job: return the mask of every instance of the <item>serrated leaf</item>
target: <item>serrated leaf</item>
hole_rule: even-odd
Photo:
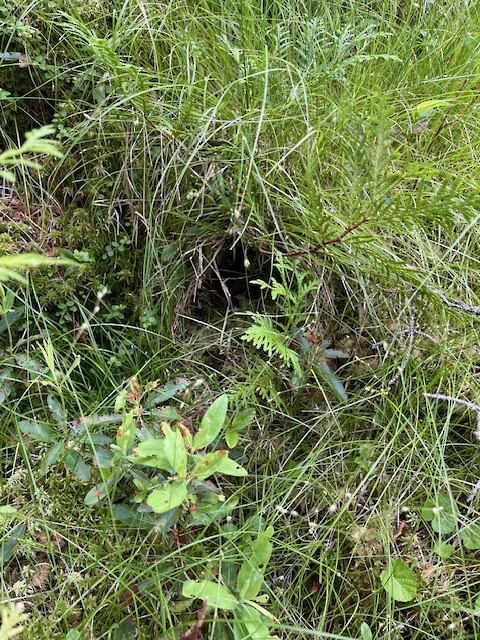
[[[88,482],[90,479],[90,470],[88,466],[79,452],[70,450],[67,450],[65,456],[65,466],[73,472],[78,478],[84,482]]]
[[[52,415],[55,421],[60,425],[64,425],[66,421],[66,415],[64,410],[60,402],[51,395],[48,395],[47,400],[47,404]]]
[[[249,558],[244,561],[239,571],[237,578],[237,590],[239,591],[241,600],[250,600],[257,596],[262,586],[265,570],[270,558],[273,548],[270,540],[275,530],[271,526],[259,534],[252,547],[252,552]]]
[[[219,583],[211,582],[207,580],[197,581],[189,581],[184,582],[182,589],[182,595],[187,598],[198,598],[208,602],[208,606],[224,610],[235,610],[240,604],[236,597],[224,586]]]
[[[150,506],[155,513],[165,513],[181,505],[187,497],[188,493],[186,482],[183,480],[178,480],[172,482],[166,483],[161,487],[152,491],[149,495],[146,501],[148,506]]]
[[[234,416],[228,428],[238,432],[244,431],[247,427],[251,424],[255,417],[255,410],[251,409],[245,409]]]
[[[400,602],[408,602],[415,598],[417,591],[417,579],[413,572],[404,562],[398,559],[389,562],[386,569],[382,571],[380,576],[382,585],[389,596],[393,599]]]
[[[194,436],[193,445],[196,449],[200,449],[204,448],[213,442],[218,436],[225,423],[228,408],[229,396],[225,394],[215,400],[205,413],[201,422],[199,432]]]
[[[187,469],[187,453],[184,439],[179,430],[173,430],[168,423],[163,423],[162,428],[165,438],[164,443],[165,455],[170,464],[170,466],[180,478],[185,478]]]
[[[445,560],[450,558],[455,552],[455,547],[451,544],[446,543],[442,541],[437,541],[433,549],[434,551],[440,558]]]
[[[21,432],[35,441],[50,443],[55,443],[58,439],[53,430],[49,425],[33,420],[22,420],[18,425]]]
[[[436,532],[442,535],[450,533],[456,530],[458,515],[458,511],[455,503],[447,495],[439,494],[435,501],[431,499],[427,499],[422,507],[421,514],[422,518],[428,522],[432,522],[432,529]]]
[[[460,537],[465,547],[470,550],[476,550],[480,549],[480,523],[469,524],[469,525],[460,531]]]

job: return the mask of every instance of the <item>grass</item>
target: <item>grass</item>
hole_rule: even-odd
[[[161,5],[132,0],[77,3],[35,0],[27,6],[15,1],[0,9],[0,50],[25,52],[25,68],[2,60],[0,147],[20,146],[27,131],[54,122],[63,159],[42,157],[43,170],[25,165],[16,171],[19,208],[1,202],[0,245],[4,254],[27,250],[74,257],[83,269],[48,267],[30,274],[28,287],[9,285],[16,296],[1,335],[0,492],[5,533],[0,553],[2,603],[24,603],[23,639],[197,638],[258,640],[268,637],[260,628],[241,633],[233,621],[247,614],[209,607],[200,623],[201,602],[181,596],[185,579],[210,580],[234,589],[237,568],[250,556],[257,533],[273,525],[273,548],[262,586],[271,634],[284,638],[479,639],[479,460],[475,410],[424,394],[441,394],[474,403],[478,400],[478,156],[479,8],[473,2],[329,2],[176,0]],[[129,504],[135,493],[131,471],[99,505],[85,505],[86,492],[109,475],[95,450],[95,437],[114,439],[118,424],[88,423],[84,443],[76,439],[80,417],[113,415],[117,398],[135,375],[144,387],[186,378],[189,384],[168,402],[194,432],[207,408],[221,393],[229,393],[231,420],[245,410],[255,410],[255,419],[241,430],[230,455],[249,471],[246,479],[217,475],[214,482],[236,506],[229,517],[195,525],[187,508],[167,532],[116,519],[115,502]],[[55,443],[26,437],[22,420],[42,420],[55,434]],[[395,588],[383,578],[398,559],[405,570]],[[64,449],[47,469],[43,460],[50,446],[63,441]],[[138,428],[153,428],[154,421],[133,402]],[[88,481],[68,459],[71,451],[84,455]],[[260,333],[257,343],[243,339],[254,323]],[[327,357],[325,348],[346,352],[350,358]],[[411,598],[398,597],[405,584]]]

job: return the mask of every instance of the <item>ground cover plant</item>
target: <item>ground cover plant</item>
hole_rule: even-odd
[[[0,151],[0,347],[1,638],[219,640],[340,638],[363,639],[480,638],[479,315],[479,6],[476,2],[406,1],[181,0],[152,3],[137,0],[61,1],[34,0],[27,5],[14,0],[0,7]]]

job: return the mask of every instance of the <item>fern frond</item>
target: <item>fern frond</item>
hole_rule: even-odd
[[[254,322],[246,331],[241,339],[253,344],[257,349],[261,349],[269,355],[269,357],[278,356],[284,361],[286,365],[292,368],[296,372],[301,370],[298,354],[292,349],[287,346],[287,340],[290,342],[291,338],[283,334],[274,327],[271,318],[258,314],[252,314]]]

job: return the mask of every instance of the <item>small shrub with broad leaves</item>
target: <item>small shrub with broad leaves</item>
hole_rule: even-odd
[[[110,444],[110,455],[101,468],[103,481],[90,489],[85,498],[86,505],[94,505],[104,500],[116,501],[112,506],[115,516],[124,523],[165,532],[181,518],[190,524],[206,525],[229,515],[236,504],[235,498],[227,499],[218,484],[212,481],[217,474],[244,478],[248,472],[231,457],[226,449],[208,450],[219,439],[226,424],[229,399],[225,394],[216,399],[206,411],[195,434],[187,428],[175,408],[170,406],[158,407],[168,395],[168,389],[174,394],[187,383],[183,380],[153,393],[149,386],[142,392],[138,380],[134,378],[129,389],[118,395],[114,415],[121,419],[114,443]],[[135,491],[133,497],[129,497],[125,489],[125,481],[120,488],[120,480],[131,480]],[[129,499],[125,502],[117,499],[119,494]]]
[[[271,540],[274,532],[273,526],[269,526],[264,531],[260,532],[248,551],[246,558],[239,568],[238,573],[231,571],[233,578],[227,583],[223,583],[217,580],[188,580],[183,583],[182,594],[185,598],[193,599],[202,599],[207,608],[230,612],[234,638],[248,638],[252,640],[263,640],[278,639],[278,636],[272,636],[270,632],[271,623],[278,623],[275,617],[265,609],[264,605],[268,602],[268,595],[261,593],[264,582],[264,574],[272,553],[273,547]]]

